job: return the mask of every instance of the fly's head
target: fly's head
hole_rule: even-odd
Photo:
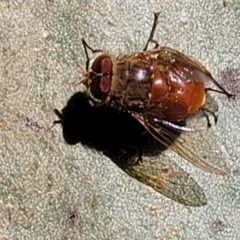
[[[89,94],[91,98],[91,103],[94,105],[100,105],[105,104],[110,90],[112,77],[112,68],[113,64],[110,56],[106,54],[101,54],[94,60],[92,65],[89,71],[83,73],[84,77],[82,81],[81,82],[87,87]]]

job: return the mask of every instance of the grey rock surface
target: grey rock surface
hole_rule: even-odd
[[[240,231],[240,102],[240,5],[239,0],[228,1],[225,7],[222,1],[199,0],[195,1],[138,1],[134,0],[118,1],[86,1],[51,1],[11,0],[0,2],[0,143],[0,239],[126,239],[150,240],[158,239],[239,239]],[[60,125],[47,132],[55,118],[53,108],[62,108],[73,93],[82,89],[78,84],[80,66],[85,67],[85,57],[80,39],[84,37],[93,48],[103,49],[114,55],[139,51],[144,47],[149,34],[153,18],[153,12],[161,11],[155,39],[163,46],[168,46],[192,56],[202,62],[212,73],[214,77],[231,91],[237,94],[235,102],[227,100],[225,96],[214,94],[220,107],[218,124],[213,128],[216,139],[231,171],[227,177],[223,178],[203,172],[188,163],[172,152],[167,153],[172,159],[195,179],[205,192],[209,203],[205,206],[198,208],[187,207],[170,200],[128,176],[104,155],[81,145],[69,146],[64,142]]]

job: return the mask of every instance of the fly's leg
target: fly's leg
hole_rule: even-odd
[[[141,146],[140,148],[139,146],[138,153],[138,157],[136,161],[137,164],[141,163],[143,160],[142,158],[143,154],[143,146]]]
[[[56,120],[56,122],[61,121],[63,118],[62,114],[58,109],[54,109],[53,111],[57,116],[59,119],[60,120]],[[55,121],[54,120],[54,122],[55,122]]]
[[[146,139],[147,131],[145,131],[140,135],[139,140],[137,143],[138,154],[138,158],[136,160],[135,164],[138,164],[142,162],[143,160],[142,155],[143,157],[143,150],[144,146],[146,143]]]
[[[146,51],[150,42],[156,43],[155,44],[154,50],[155,49],[159,47],[159,46],[158,42],[154,40],[153,39],[157,24],[158,19],[160,12],[156,12],[158,13],[154,13],[154,20],[150,35],[144,48],[143,51]]]
[[[217,87],[221,90],[217,90],[212,88],[205,88],[205,92],[207,93],[209,91],[218,92],[216,93],[225,94],[230,100],[230,98],[235,99],[235,95],[233,94],[228,93],[214,78],[211,78],[215,85],[216,83]],[[215,112],[203,107],[204,108],[201,108],[202,111],[204,116],[205,116],[207,120],[207,125],[209,129],[212,125],[210,122],[209,115],[212,115],[214,119],[214,123],[216,124],[218,119],[218,117],[219,116],[215,115]]]
[[[202,111],[204,116],[206,117],[208,129],[209,128],[213,125],[210,123],[209,114],[213,116],[214,120],[214,123],[217,124],[218,118],[217,114],[216,116],[215,113],[210,110],[206,108],[201,108]]]
[[[198,68],[205,74],[209,77],[210,81],[211,81],[221,90],[217,90],[210,88],[205,88],[206,93],[208,91],[212,91],[224,94],[230,99],[230,98],[235,99],[235,95],[230,93],[219,83],[214,79],[209,71],[199,62],[195,59],[190,56],[187,57],[192,61],[194,65]]]
[[[54,109],[53,111],[57,116],[59,119],[60,120],[55,120],[52,125],[53,126],[49,127],[47,131],[49,131],[57,124],[62,124],[63,120],[63,118],[62,114],[58,109]]]
[[[213,77],[212,80],[214,83],[220,90],[218,90],[211,88],[206,88],[205,90],[206,92],[209,91],[217,92],[223,94],[225,94],[229,99],[232,98],[230,99],[235,99],[235,95],[230,93],[221,86],[221,84],[219,84]]]
[[[136,150],[138,154],[137,158],[135,155],[133,160],[133,158],[129,158],[127,165],[130,166],[132,166],[137,165],[142,163],[143,159],[143,150],[146,143],[146,141],[147,131],[143,131],[145,132],[142,132],[137,141],[137,142],[132,145],[130,145],[127,151],[127,155],[132,155],[130,151],[131,151],[133,147],[135,149],[134,153],[136,153]]]
[[[158,49],[160,47],[159,43],[155,40],[151,40],[151,42],[155,43],[155,45],[153,49]]]
[[[90,58],[89,58],[87,50],[88,49],[93,53],[103,52],[103,50],[99,50],[99,49],[96,50],[92,48],[88,45],[84,39],[82,39],[82,42],[84,49],[86,57],[86,71],[88,71],[89,67]]]

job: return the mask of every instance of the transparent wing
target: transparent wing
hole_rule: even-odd
[[[180,52],[176,50],[166,47],[161,47],[161,53],[162,51],[165,55],[167,54],[171,56],[171,59],[175,59],[181,61],[179,62],[184,62],[189,64],[190,65],[194,67],[203,73],[207,75],[211,78],[213,78],[210,73],[200,62],[195,59]]]
[[[162,124],[158,123],[150,116],[144,116],[140,114],[134,113],[134,117],[146,128],[151,135],[161,143],[167,147],[173,150],[181,156],[196,166],[207,172],[214,173],[220,175],[226,175],[229,171],[229,170],[225,162],[224,157],[214,142],[206,139],[213,139],[208,135],[213,134],[210,132],[208,133],[205,128],[200,129],[196,128],[197,130],[190,132],[184,132],[179,136],[170,129]],[[191,128],[194,128],[194,119],[191,122]]]
[[[132,152],[127,154],[115,149],[104,153],[116,164],[124,171],[129,175],[134,178],[143,183],[151,187],[158,192],[171,199],[179,203],[189,206],[198,207],[203,206],[207,204],[206,196],[201,188],[193,178],[189,176],[189,174],[179,167],[172,161],[166,156],[162,154],[155,156],[143,156],[141,160],[136,160],[137,156],[136,149]],[[154,149],[160,145],[159,143],[153,142],[151,140],[150,144],[155,144]]]
[[[145,56],[149,55],[150,56],[155,55],[156,61],[160,63],[159,69],[163,69],[165,71],[169,72],[170,76],[172,74],[180,75],[182,78],[189,79],[193,79],[204,82],[205,88],[206,86],[211,87],[211,83],[212,83],[219,88],[220,92],[225,93],[229,98],[233,98],[236,96],[235,95],[228,93],[224,87],[219,84],[216,80],[206,68],[198,61],[192,57],[184,54],[176,50],[166,47],[160,47],[160,48],[152,50],[145,52],[144,53]]]
[[[207,203],[206,197],[203,191],[193,178],[174,163],[161,155],[160,156],[161,159],[157,159],[156,161],[151,161],[145,158],[139,163],[131,165],[126,166],[123,170],[131,176],[137,179],[145,184],[150,186],[157,191],[169,198],[175,201],[185,205],[192,206],[196,207],[206,205]]]

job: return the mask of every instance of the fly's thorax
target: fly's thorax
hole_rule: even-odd
[[[96,58],[93,63],[89,72],[89,84],[88,82],[89,92],[91,97],[93,101],[97,104],[102,104],[106,101],[111,87],[112,77],[112,70],[113,64],[111,58],[108,54],[102,54]]]
[[[111,87],[110,96],[116,103],[116,104],[124,106],[125,108],[137,110],[143,108],[149,93],[151,84],[151,78],[152,70],[151,63],[142,60],[136,57],[137,58],[124,59],[124,58],[119,61],[116,61],[113,66],[112,84]]]

